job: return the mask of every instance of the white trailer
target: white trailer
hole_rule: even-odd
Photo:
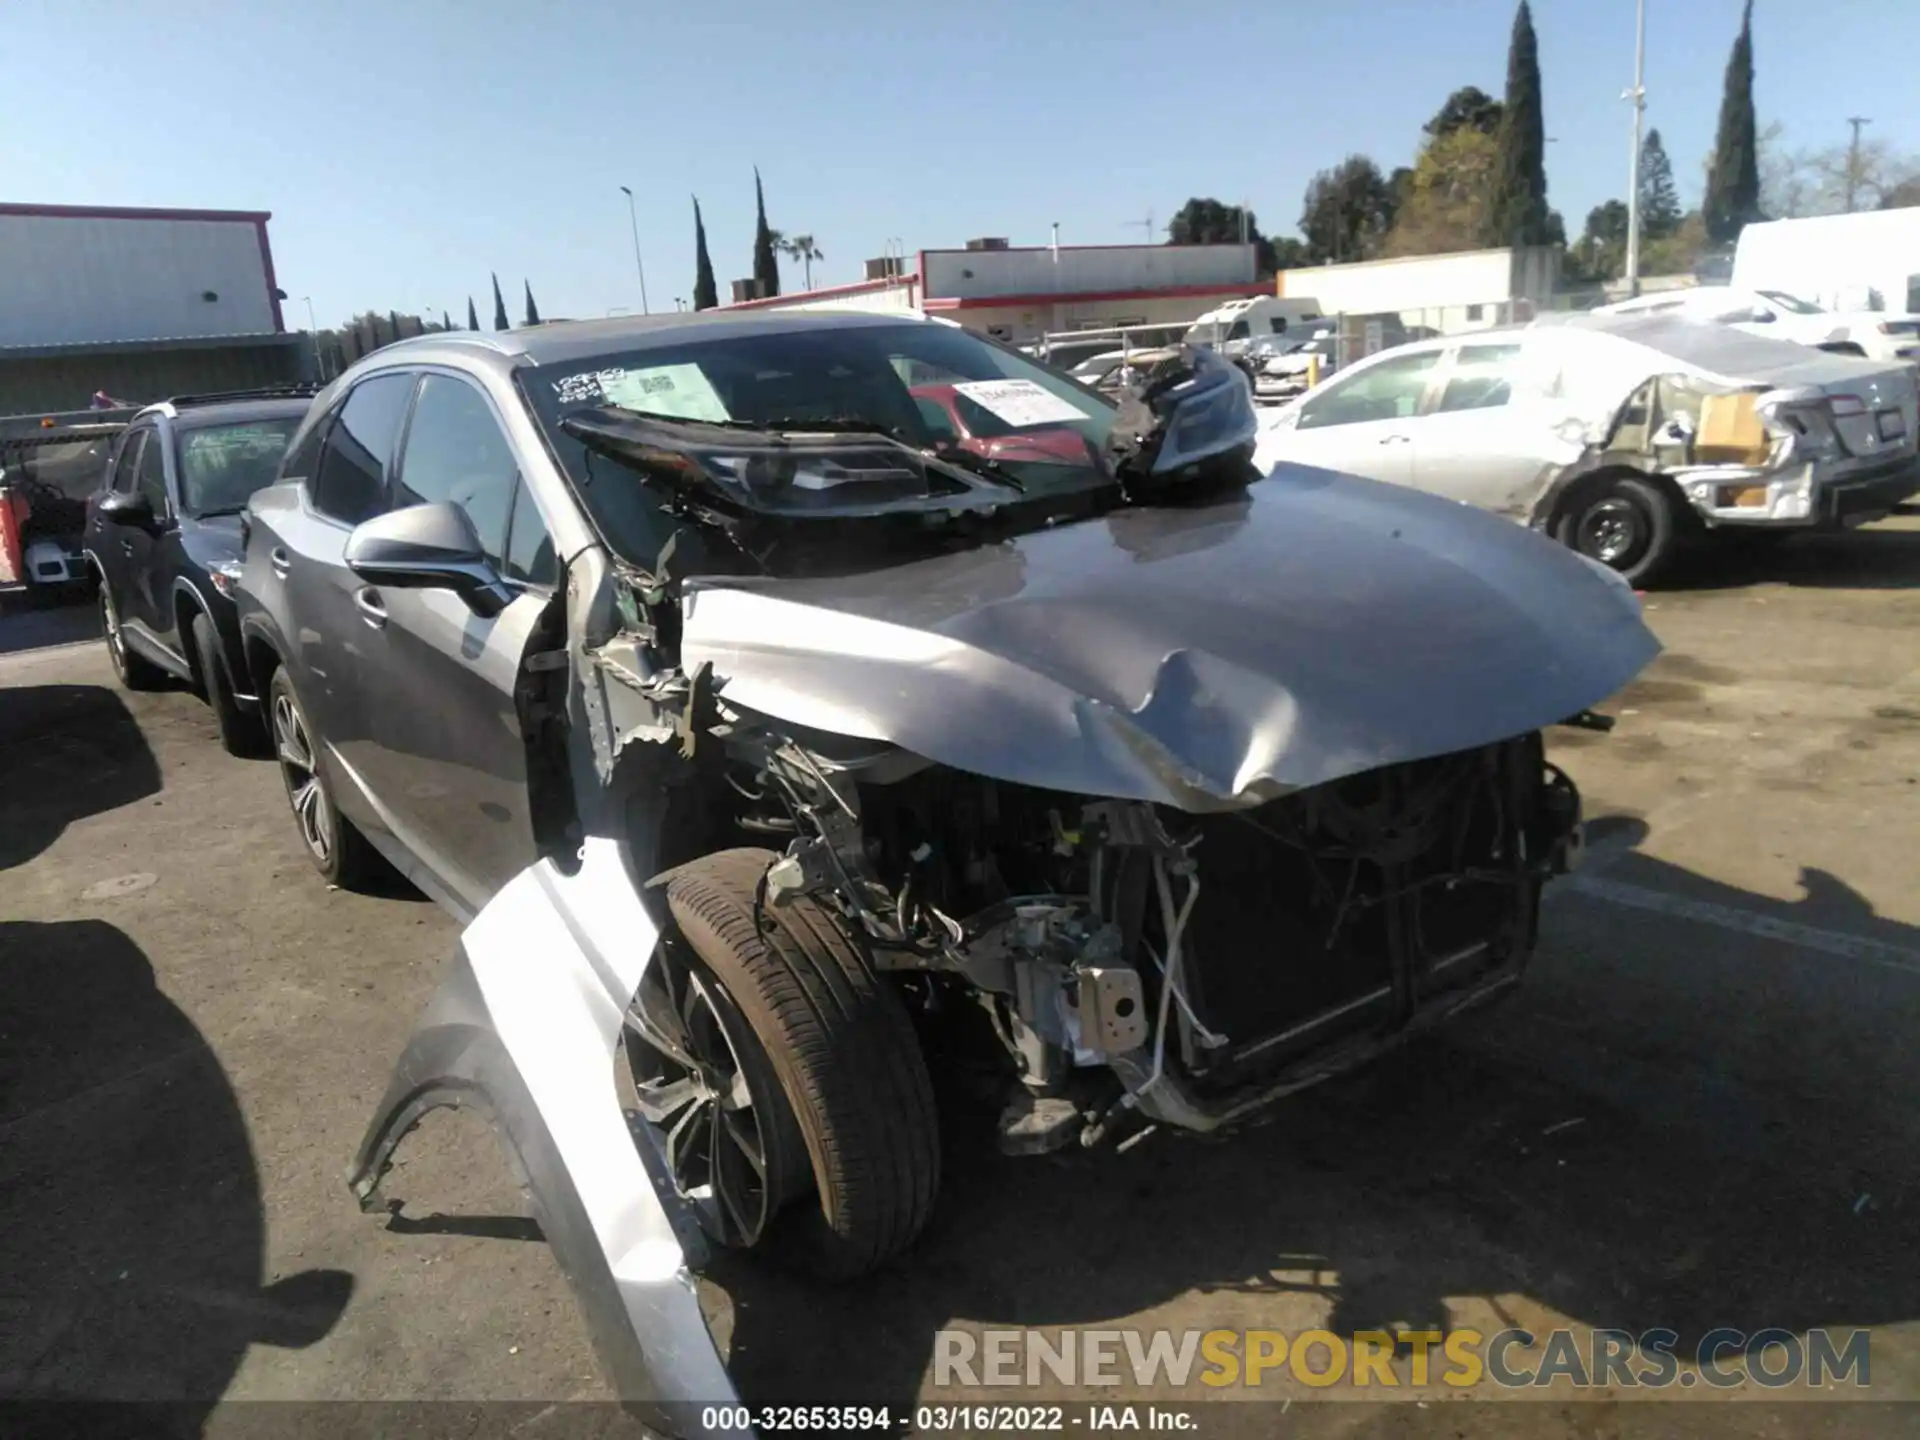
[[[1740,232],[1730,283],[1745,290],[1783,290],[1835,311],[1869,310],[1920,313],[1920,207],[1752,223]]]

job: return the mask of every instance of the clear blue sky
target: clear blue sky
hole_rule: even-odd
[[[814,235],[827,256],[815,284],[846,282],[895,235],[912,251],[990,233],[1041,244],[1057,219],[1065,243],[1126,243],[1196,194],[1251,202],[1264,231],[1292,232],[1309,176],[1355,150],[1389,168],[1412,160],[1422,124],[1459,84],[1501,93],[1514,0],[1242,0],[1210,5],[1160,0],[702,0],[692,5],[646,0],[189,0],[13,0],[6,9],[0,200],[267,210],[290,325],[302,325],[307,294],[325,326],[365,308],[462,315],[469,293],[488,319],[488,271],[497,269],[516,320],[524,276],[547,316],[587,316],[639,305],[623,183],[634,187],[652,307],[667,308],[692,287],[691,193],[700,194],[719,282],[750,272],[753,165],[761,166],[773,226]],[[1872,116],[1871,134],[1920,150],[1919,0],[1757,0],[1756,106],[1796,147],[1844,141],[1848,114]],[[1633,0],[1537,0],[1551,200],[1576,234],[1589,207],[1627,188]],[[1741,0],[1648,0],[1648,121],[1663,132],[1684,200],[1696,199]]]

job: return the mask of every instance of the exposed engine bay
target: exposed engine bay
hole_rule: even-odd
[[[1517,979],[1531,948],[1541,882],[1569,866],[1578,842],[1578,794],[1545,759],[1538,734],[1368,772],[1248,808],[1196,815],[1146,803],[1069,795],[956,772],[889,747],[811,736],[812,744],[747,722],[726,725],[722,777],[740,839],[785,852],[767,867],[756,903],[777,909],[804,894],[828,901],[921,1014],[977,1005],[1003,1053],[1008,1099],[1001,1132],[1004,1149],[1029,1153],[1108,1139],[1128,1113],[1184,1129],[1212,1130],[1281,1095],[1360,1062],[1414,1025],[1495,993]]]

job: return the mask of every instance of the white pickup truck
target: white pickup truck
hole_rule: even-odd
[[[1682,290],[1659,292],[1597,308],[1596,315],[1641,315],[1670,314],[1725,324],[1764,337],[1782,339],[1838,353],[1859,355],[1870,359],[1920,361],[1920,315],[1864,310],[1843,312],[1827,310],[1787,292],[1772,289],[1752,290],[1728,286],[1704,286]]]

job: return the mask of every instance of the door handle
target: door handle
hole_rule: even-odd
[[[1383,445],[1402,443],[1410,443],[1410,437],[1402,432],[1384,436],[1379,443]]]
[[[270,550],[269,555],[270,564],[278,577],[284,578],[289,571],[291,562],[290,556],[284,547],[275,546]]]
[[[384,628],[388,619],[388,612],[378,592],[371,587],[363,587],[354,594],[354,602],[364,621],[375,630]]]

